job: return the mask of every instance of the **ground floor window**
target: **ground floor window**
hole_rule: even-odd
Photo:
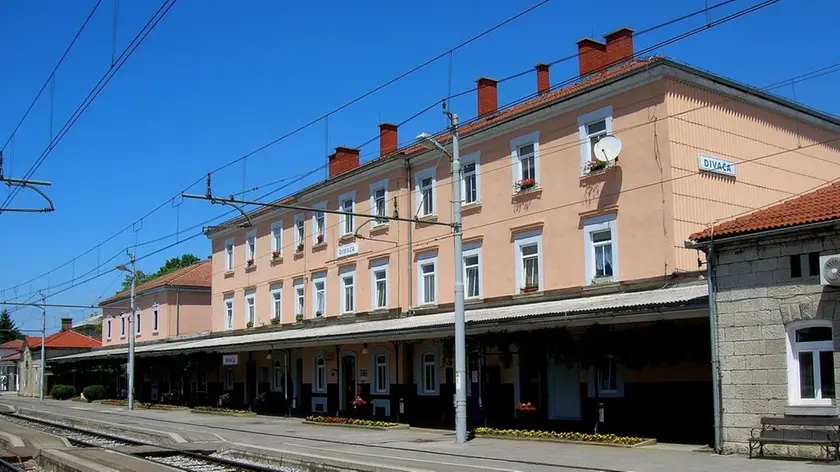
[[[225,372],[224,385],[224,390],[233,390],[234,386],[234,382],[235,376],[234,370],[232,367],[228,367]]]
[[[810,320],[791,324],[788,330],[788,369],[789,403],[793,405],[801,405],[828,406],[833,405],[836,397],[835,386],[835,370],[833,332],[831,322],[826,320]]]
[[[327,377],[326,376],[326,360],[323,354],[321,354],[314,357],[313,382],[312,388],[314,392],[322,393],[326,392]]]
[[[418,395],[439,395],[439,358],[438,349],[430,347],[418,351],[418,372],[417,376],[418,386]]]
[[[283,376],[284,374],[283,367],[279,361],[275,361],[273,366],[272,385],[272,391],[283,391]]]

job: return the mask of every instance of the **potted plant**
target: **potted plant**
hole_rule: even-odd
[[[608,167],[608,161],[602,161],[594,159],[588,163],[585,168],[587,173],[602,170]]]
[[[537,284],[526,284],[525,286],[521,288],[521,292],[524,293],[532,293],[538,291],[539,287]]]
[[[372,412],[370,409],[370,404],[359,395],[358,394],[352,403],[353,409],[353,416],[360,418],[364,418],[370,415]]]
[[[246,324],[246,328],[249,329],[253,328],[254,324],[252,321],[248,321]]]
[[[298,253],[303,252],[304,248],[304,246],[303,242],[302,242],[298,244],[296,250]]]
[[[279,250],[276,250],[272,251],[272,258],[275,259],[279,259],[281,255],[281,251]]]
[[[305,316],[301,313],[297,313],[295,318],[296,322],[300,322],[303,321],[304,317]]]
[[[537,407],[533,405],[529,402],[520,402],[516,407],[517,414],[524,424],[522,429],[531,430],[535,429]]]
[[[318,311],[316,311],[315,316],[318,317],[322,316],[323,314],[320,310]]]
[[[317,243],[320,244],[324,242],[324,235],[322,234],[318,234],[317,237]]]
[[[246,261],[246,265],[249,267],[251,267],[253,266],[255,262],[254,259],[249,259]]]
[[[278,316],[271,318],[271,320],[270,321],[272,325],[276,325],[280,324],[281,321],[279,316]]]
[[[536,183],[535,179],[531,178],[525,178],[527,179],[523,179],[518,182],[518,186],[520,191],[526,190],[535,187]]]

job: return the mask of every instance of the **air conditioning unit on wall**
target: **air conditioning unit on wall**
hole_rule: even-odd
[[[819,260],[821,285],[840,287],[840,254],[834,255],[821,256]]]

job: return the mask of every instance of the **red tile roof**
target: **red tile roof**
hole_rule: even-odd
[[[739,235],[833,220],[840,219],[840,183],[835,183],[806,194],[796,197],[779,204],[774,205],[722,223],[703,231],[692,234],[689,239],[698,242],[705,241],[713,238]]]
[[[19,352],[12,354],[11,355],[0,358],[0,361],[17,361],[21,359],[21,354],[22,353]]]
[[[69,329],[64,331],[60,331],[49,336],[45,340],[45,347],[49,349],[64,348],[68,349],[93,348],[101,346],[101,341],[82,334],[72,329]],[[28,343],[33,339],[37,341],[33,344],[29,344],[30,349],[40,348],[41,342],[40,338],[28,338]]]
[[[211,261],[208,259],[159,277],[138,286],[135,290],[137,295],[158,287],[210,287],[212,274]],[[98,306],[103,306],[118,300],[129,297],[129,291],[127,290],[119,293],[100,302]]]
[[[18,350],[22,349],[23,345],[23,340],[18,339],[14,340],[8,341],[2,344],[0,344],[0,349],[13,349]]]

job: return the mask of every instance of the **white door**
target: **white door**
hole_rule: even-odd
[[[548,362],[548,385],[549,419],[562,420],[581,420],[580,379],[578,366],[569,367],[564,364],[556,364],[553,359],[549,357]]]

